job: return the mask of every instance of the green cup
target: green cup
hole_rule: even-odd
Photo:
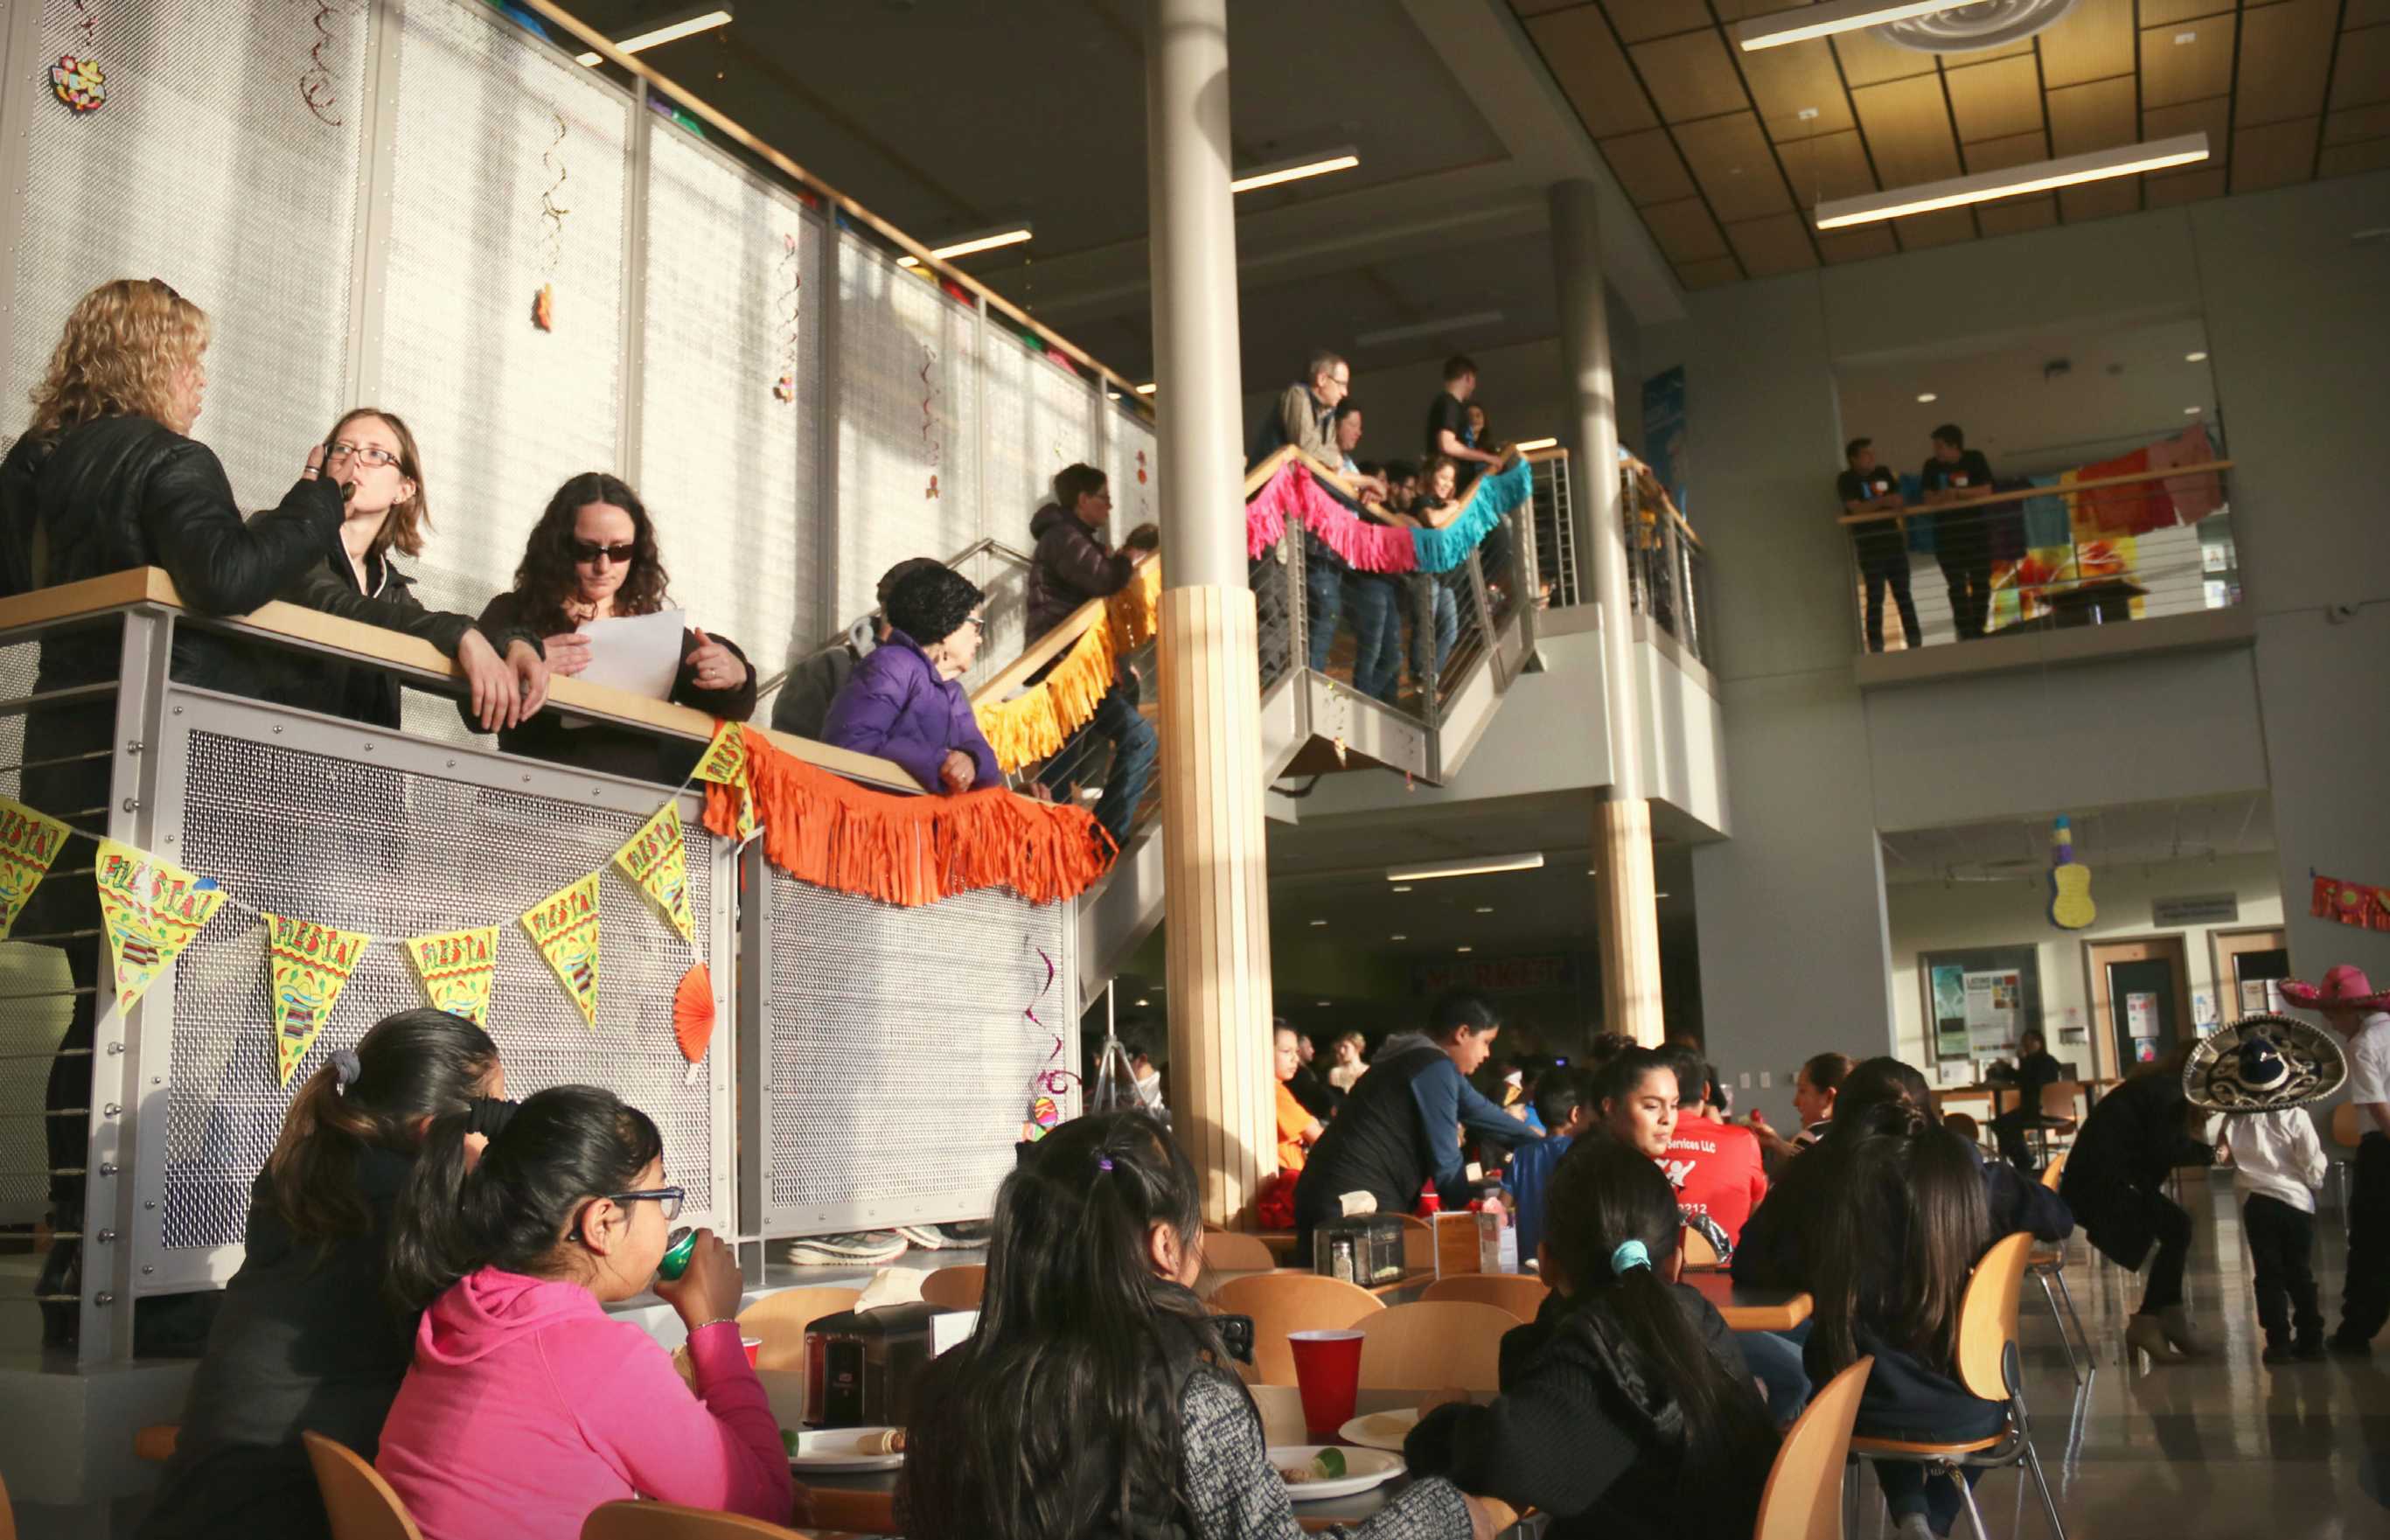
[[[683,1226],[675,1231],[667,1250],[661,1260],[658,1269],[658,1276],[667,1281],[675,1281],[684,1275],[692,1258],[697,1233],[693,1227]]]

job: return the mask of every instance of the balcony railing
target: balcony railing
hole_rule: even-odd
[[[1632,456],[1621,456],[1620,506],[1628,556],[1630,598],[1635,613],[1651,625],[1675,638],[1696,661],[1708,662],[1709,642],[1704,626],[1708,612],[1708,558],[1705,546],[1647,466]]]

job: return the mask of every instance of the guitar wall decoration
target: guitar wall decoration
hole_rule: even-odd
[[[2050,877],[2051,899],[2049,911],[2051,925],[2062,930],[2079,930],[2089,928],[2096,920],[2097,911],[2090,895],[2091,869],[2075,860],[2069,818],[2062,815],[2055,819],[2053,830],[2053,866]]]

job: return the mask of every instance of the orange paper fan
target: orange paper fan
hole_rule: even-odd
[[[704,963],[690,966],[677,985],[674,1004],[674,1020],[676,1042],[686,1059],[693,1066],[703,1059],[715,1024],[715,1009],[710,970]]]

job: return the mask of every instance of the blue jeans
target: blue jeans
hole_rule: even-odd
[[[1423,688],[1429,672],[1427,640],[1416,620],[1421,584],[1433,590],[1433,609],[1434,668],[1441,673],[1456,643],[1458,627],[1456,596],[1441,575],[1422,574],[1407,579],[1403,599],[1411,627],[1410,666],[1414,680]]]
[[[1402,665],[1403,638],[1401,608],[1404,591],[1399,580],[1381,574],[1355,571],[1345,580],[1343,603],[1348,607],[1356,644],[1353,683],[1357,693],[1390,703],[1395,699]]]
[[[1137,690],[1124,675],[1117,680],[1099,704],[1093,717],[1048,761],[1036,778],[1050,790],[1060,791],[1076,770],[1089,763],[1095,738],[1108,739],[1111,746],[1111,764],[1094,815],[1118,846],[1124,849],[1141,798],[1151,778],[1158,751],[1158,737],[1153,726],[1138,712]]]
[[[1770,1415],[1780,1428],[1789,1426],[1806,1404],[1812,1386],[1803,1363],[1803,1346],[1787,1335],[1754,1330],[1734,1332],[1734,1341],[1741,1352],[1747,1368],[1766,1388]]]
[[[1350,567],[1329,547],[1305,532],[1304,544],[1308,666],[1315,671],[1325,671],[1341,608],[1343,584]]]

